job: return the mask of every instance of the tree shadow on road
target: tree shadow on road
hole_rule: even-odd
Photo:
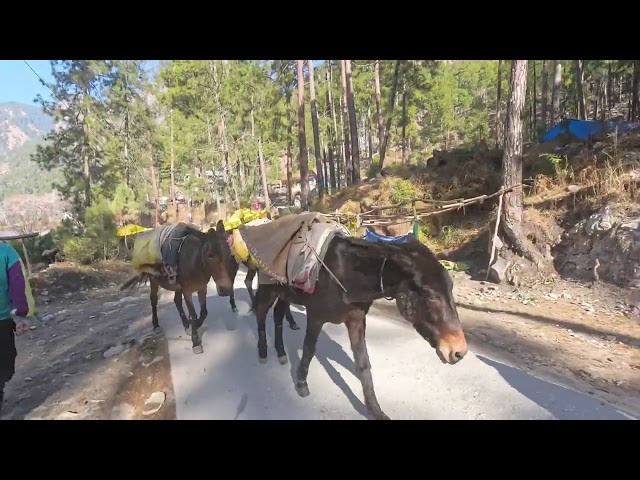
[[[486,313],[506,314],[526,318],[541,323],[553,325],[558,325],[563,328],[599,337],[614,336],[620,341],[627,344],[634,345],[640,342],[640,338],[609,331],[596,329],[583,324],[544,316],[504,309],[491,308],[486,306],[480,307],[466,303],[458,303],[459,308]]]
[[[516,368],[492,360],[480,354],[476,354],[477,358],[487,365],[495,369],[509,384],[523,395],[550,413],[558,420],[623,420],[629,418],[611,407],[594,398],[562,386],[545,381],[532,376]]]

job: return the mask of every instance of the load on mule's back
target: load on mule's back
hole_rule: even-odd
[[[150,298],[152,310],[152,322],[154,329],[160,328],[157,314],[158,292],[160,287],[175,292],[174,301],[184,328],[191,335],[194,353],[202,353],[203,349],[198,332],[207,315],[206,299],[208,282],[213,278],[219,296],[229,296],[233,290],[233,284],[230,278],[227,265],[231,252],[226,240],[223,222],[218,220],[216,228],[212,228],[205,233],[193,225],[182,223],[175,225],[166,225],[140,234],[134,245],[132,262],[139,273],[120,288],[121,291],[148,280],[150,284]],[[200,307],[200,313],[197,318],[191,295],[197,291]],[[188,319],[183,309],[182,299],[183,295],[189,312]]]
[[[228,296],[232,289],[232,283],[227,272],[226,263],[230,251],[225,239],[224,228],[220,221],[215,229],[211,229],[206,233],[199,230],[197,226],[181,222],[177,224],[167,224],[138,234],[133,247],[132,264],[139,273],[138,278],[142,280],[154,278],[165,289],[176,290],[189,286],[184,284],[200,283],[206,276],[206,281],[213,278],[220,296]],[[131,285],[125,284],[124,289]]]

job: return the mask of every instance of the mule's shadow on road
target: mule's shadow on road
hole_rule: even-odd
[[[354,361],[346,351],[323,330],[319,336],[315,355],[310,365],[310,370],[314,368],[314,364],[318,362],[325,370],[334,384],[340,388],[355,410],[366,418],[370,417],[365,405],[349,386],[340,373],[330,362],[335,361],[357,378]],[[255,314],[249,311],[250,299],[246,288],[234,288],[235,301],[239,312],[232,314],[229,298],[210,294],[207,299],[209,314],[203,325],[199,330],[206,350],[206,337],[204,333],[208,329],[207,322],[220,322],[228,332],[237,331],[241,322],[247,322],[256,342],[256,348],[252,354],[257,358],[257,344],[258,338]],[[291,309],[293,317],[301,329],[291,330],[285,317],[283,321],[283,338],[289,362],[289,371],[291,379],[291,388],[295,395],[296,372],[300,362],[306,328],[306,313],[298,312],[302,309],[296,305],[292,305]],[[268,361],[276,361],[274,334],[275,326],[273,318],[273,307],[267,315],[266,326],[268,349]],[[247,406],[248,395],[244,393],[237,408],[236,420]],[[314,384],[310,383],[311,396],[314,392]],[[195,302],[196,311],[199,312],[199,305]],[[215,331],[208,333],[215,336]],[[217,314],[222,311],[222,315]]]

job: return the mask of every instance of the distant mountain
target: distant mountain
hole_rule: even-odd
[[[35,152],[37,145],[43,141],[44,137],[54,126],[53,120],[43,112],[41,107],[17,102],[5,102],[0,104],[0,201],[14,194],[31,194],[38,195],[52,192],[51,183],[59,177],[59,172],[45,172],[39,169],[38,165],[30,159],[30,154]]]
[[[40,141],[54,126],[53,120],[43,112],[41,107],[36,105],[29,105],[17,102],[5,102],[0,104],[0,155],[5,155],[9,152],[19,148],[29,141]]]

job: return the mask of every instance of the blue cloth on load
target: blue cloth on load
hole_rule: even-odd
[[[546,133],[540,139],[541,142],[548,142],[562,135],[570,134],[575,137],[581,140],[585,140],[604,131],[614,132],[617,126],[618,134],[640,127],[640,123],[632,123],[624,122],[583,120],[573,119],[564,119]]]
[[[366,240],[370,242],[381,242],[395,244],[403,244],[408,242],[409,237],[415,238],[414,233],[409,233],[403,236],[397,236],[397,237],[381,235],[377,234],[371,230],[367,229],[363,237]]]

